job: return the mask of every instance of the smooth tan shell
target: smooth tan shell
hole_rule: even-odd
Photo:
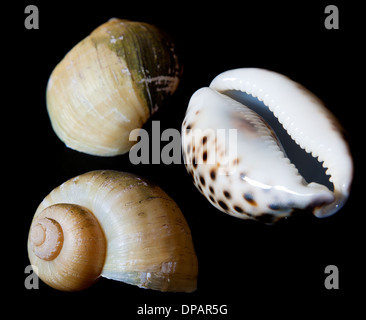
[[[106,241],[102,230],[97,220],[91,212],[85,208],[76,205],[66,204],[55,204],[42,211],[33,222],[30,232],[28,244],[28,251],[31,264],[34,266],[39,277],[50,286],[57,289],[65,291],[77,291],[85,289],[95,283],[99,278],[103,268],[106,254]],[[34,241],[34,235],[44,234],[44,238],[38,243]],[[57,234],[52,234],[52,228],[46,223],[50,221],[52,226],[56,225],[58,230]],[[49,247],[53,246],[55,241],[58,241],[57,246],[57,250],[50,252]],[[57,237],[60,233],[61,237]]]
[[[190,292],[196,289],[198,265],[190,230],[186,221],[178,206],[161,188],[142,178],[132,174],[113,171],[92,171],[69,180],[52,191],[39,206],[34,216],[33,223],[41,216],[44,209],[58,203],[66,203],[79,205],[93,213],[101,226],[106,239],[107,247],[105,262],[101,272],[102,276],[142,287],[163,291],[173,291]],[[32,263],[32,253],[30,249],[30,258]]]
[[[70,148],[89,154],[103,156],[113,156],[127,152],[136,141],[130,141],[129,136],[133,129],[141,128],[150,116],[154,112],[163,104],[164,100],[174,92],[178,86],[181,70],[172,40],[162,31],[154,26],[145,23],[116,19],[112,19],[96,29],[88,36],[74,47],[55,68],[50,77],[47,88],[47,107],[52,126],[58,137]]]

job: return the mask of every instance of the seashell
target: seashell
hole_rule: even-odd
[[[28,239],[28,252],[30,261],[38,275],[44,282],[54,288],[65,291],[78,291],[90,287],[101,276],[145,288],[163,291],[191,292],[196,289],[198,265],[189,227],[182,213],[177,205],[161,188],[142,178],[132,174],[114,171],[92,171],[69,180],[53,190],[40,204],[33,218]]]
[[[353,172],[352,160],[348,146],[341,133],[341,128],[337,120],[316,96],[300,85],[283,75],[266,70],[253,68],[244,68],[225,72],[217,76],[207,88],[202,88],[195,92],[191,98],[182,127],[182,147],[186,168],[193,177],[195,184],[202,193],[216,208],[233,216],[245,219],[255,219],[270,223],[289,216],[294,212],[300,210],[310,210],[318,217],[326,217],[332,215],[342,207],[349,195]],[[333,191],[321,184],[314,182],[307,183],[298,170],[287,157],[275,133],[262,117],[246,106],[227,95],[232,90],[244,92],[262,101],[269,109],[296,143],[323,163],[334,187]],[[235,130],[235,139],[231,139],[229,135],[218,135],[220,130],[230,131]]]
[[[135,142],[129,140],[129,134],[133,129],[141,128],[148,119],[177,88],[182,69],[177,57],[173,41],[161,30],[150,24],[117,19],[112,19],[100,26],[71,50],[55,68],[50,77],[47,88],[47,107],[52,126],[58,137],[70,148],[89,154],[103,156],[112,156],[127,153]]]

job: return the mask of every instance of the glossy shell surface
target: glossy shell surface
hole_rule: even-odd
[[[182,143],[184,158],[188,172],[193,176],[194,182],[198,188],[215,207],[231,215],[241,218],[251,218],[271,223],[287,216],[298,210],[312,210],[317,217],[329,216],[339,210],[345,202],[349,194],[353,171],[352,160],[347,143],[343,138],[340,125],[336,119],[317,97],[299,84],[280,74],[267,70],[251,68],[243,68],[225,72],[216,77],[208,88],[203,88],[194,93],[190,101],[182,128]],[[306,181],[287,157],[275,133],[267,122],[255,112],[226,94],[230,90],[242,91],[260,100],[269,108],[291,137],[299,146],[323,162],[334,186],[334,191],[318,183]]]

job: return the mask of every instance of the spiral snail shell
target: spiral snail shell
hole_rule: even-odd
[[[53,70],[48,83],[46,95],[48,111],[52,126],[58,137],[70,148],[89,154],[103,156],[112,156],[128,152],[135,142],[129,140],[129,134],[133,129],[140,128],[148,119],[176,89],[178,85],[182,69],[177,57],[173,41],[163,31],[152,25],[146,23],[123,20],[114,18],[97,28],[88,36],[74,47]]]
[[[349,195],[353,173],[352,159],[347,143],[343,138],[341,126],[335,117],[314,94],[285,76],[268,70],[253,68],[244,68],[227,71],[217,76],[207,88],[202,88],[195,92],[191,98],[182,127],[182,147],[187,169],[192,176],[197,187],[216,208],[233,216],[244,219],[255,219],[268,223],[272,223],[289,216],[295,211],[310,210],[318,217],[327,217],[341,209]],[[324,185],[304,179],[288,158],[276,134],[263,118],[245,105],[229,96],[230,91],[243,92],[256,98],[264,103],[282,125],[289,135],[300,147],[323,163],[330,180],[333,184],[335,190],[330,190]],[[219,130],[234,130],[236,139],[230,139],[230,134],[219,136]]]
[[[34,216],[30,229],[28,240],[28,252],[30,261],[38,275],[44,282],[54,288],[65,291],[78,291],[89,287],[101,276],[145,288],[163,291],[184,292],[193,292],[196,288],[198,265],[189,227],[182,213],[177,205],[161,188],[142,178],[132,174],[115,171],[92,171],[70,179],[52,191],[40,204]]]

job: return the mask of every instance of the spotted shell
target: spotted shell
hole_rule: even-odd
[[[245,219],[255,219],[270,223],[291,215],[294,211],[311,210],[318,217],[326,217],[338,211],[344,204],[349,194],[352,179],[353,165],[348,146],[342,135],[340,126],[337,120],[317,97],[299,84],[280,74],[263,69],[245,68],[225,72],[216,77],[208,88],[199,89],[191,98],[182,127],[182,146],[185,164],[188,171],[193,177],[194,183],[201,192],[216,208],[233,216]],[[241,91],[253,96],[264,103],[279,121],[294,141],[302,148],[324,163],[334,187],[333,191],[316,182],[306,182],[297,169],[287,157],[276,134],[265,120],[251,109],[227,95],[230,90]]]

